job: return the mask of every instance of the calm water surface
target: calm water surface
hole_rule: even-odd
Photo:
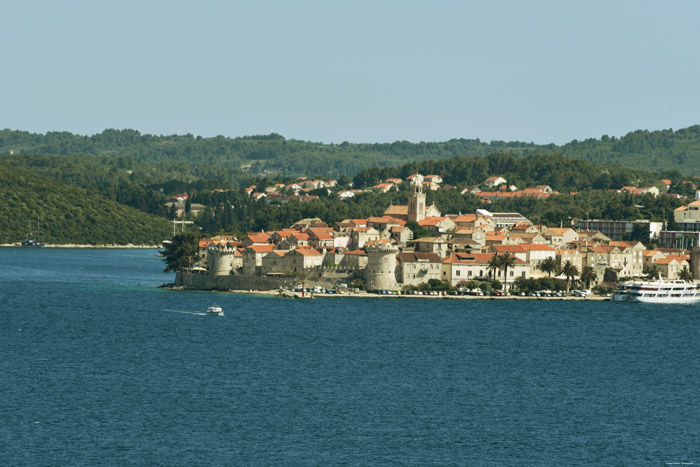
[[[663,465],[667,462],[700,462],[700,306],[652,306],[590,302],[321,299],[303,302],[278,298],[159,290],[156,286],[170,280],[154,250],[106,250],[0,249],[0,464],[9,465]],[[200,315],[213,302],[224,307],[224,318]]]

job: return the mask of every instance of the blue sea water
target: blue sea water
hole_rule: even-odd
[[[669,462],[700,462],[700,307],[631,305],[605,302],[369,299],[338,298],[301,301],[246,295],[168,291],[155,287],[171,280],[155,250],[0,249],[0,465],[663,465]],[[200,315],[213,302],[223,306],[224,318]]]

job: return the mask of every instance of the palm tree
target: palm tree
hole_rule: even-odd
[[[590,283],[596,280],[597,275],[594,270],[591,266],[587,266],[582,269],[580,276],[580,279],[585,283],[586,289],[590,290]]]
[[[493,278],[495,279],[498,273],[498,272],[501,268],[500,257],[496,254],[494,254],[490,260],[487,266],[488,270],[493,273]]]
[[[567,279],[566,283],[567,293],[570,287],[569,282],[573,282],[574,277],[579,274],[578,268],[568,260],[567,260],[562,269],[562,271],[565,275]]]
[[[541,271],[547,273],[550,279],[553,272],[554,273],[557,272],[558,268],[556,260],[554,257],[549,257],[542,261],[542,262],[538,267]]]
[[[504,293],[506,296],[508,291],[507,286],[507,272],[509,267],[514,267],[516,263],[516,257],[512,255],[508,252],[506,252],[499,257],[499,261],[500,265],[504,272]]]
[[[647,277],[650,279],[658,279],[658,278],[660,274],[660,269],[657,265],[653,264],[646,269]]]
[[[693,275],[691,271],[686,264],[678,273],[678,278],[686,282],[691,282],[693,279]]]

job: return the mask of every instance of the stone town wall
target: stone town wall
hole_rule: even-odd
[[[232,290],[274,290],[284,287],[292,288],[301,284],[301,279],[293,277],[271,277],[238,275],[218,276],[214,277],[206,274],[193,274],[178,272],[175,279],[174,286],[195,290],[217,290],[221,291]],[[309,273],[304,285],[308,288],[319,286],[326,288],[335,287],[338,282],[350,283],[354,274],[338,273],[331,271],[322,271],[324,272]]]

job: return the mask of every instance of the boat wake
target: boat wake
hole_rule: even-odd
[[[200,312],[194,312],[178,310],[166,309],[162,311],[164,311],[174,313],[188,314],[193,315],[202,316],[206,316],[207,314],[208,313]]]

